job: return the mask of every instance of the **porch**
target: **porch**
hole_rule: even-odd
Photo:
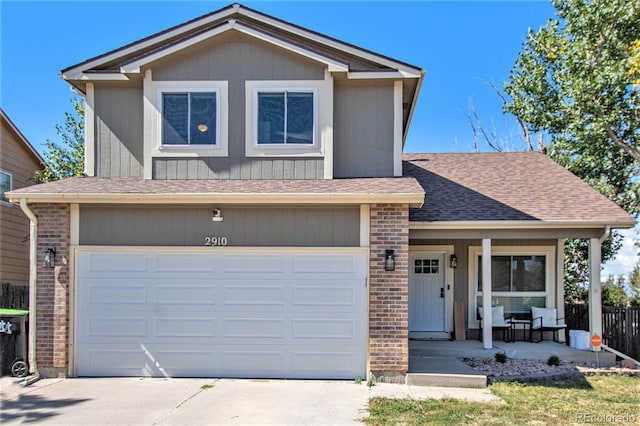
[[[489,349],[484,349],[483,343],[477,340],[452,341],[444,340],[409,340],[409,373],[407,377],[407,383],[415,385],[471,387],[486,387],[487,377],[479,371],[473,369],[457,358],[492,358],[496,353],[503,352],[510,358],[521,359],[532,359],[546,361],[550,355],[556,355],[563,361],[570,361],[591,366],[615,366],[616,359],[615,355],[605,351],[595,352],[574,349],[563,343],[558,343],[551,341],[543,341],[539,343],[532,343],[520,341],[512,342],[493,341],[493,347]]]

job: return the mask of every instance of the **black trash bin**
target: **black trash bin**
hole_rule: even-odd
[[[29,311],[25,310],[11,309],[0,309],[0,375],[6,375],[10,374],[16,377],[23,377],[27,375],[28,371],[27,357],[28,315]]]

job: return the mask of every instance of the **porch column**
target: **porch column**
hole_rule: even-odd
[[[601,270],[601,241],[597,238],[591,238],[589,246],[589,289],[588,293],[589,311],[589,319],[590,335],[599,334],[602,338],[602,313],[601,290],[601,282],[600,278]],[[595,351],[601,348],[590,348]]]
[[[482,331],[483,335],[483,347],[486,349],[492,349],[492,326],[491,293],[492,284],[491,279],[492,274],[491,269],[491,239],[482,239],[482,290],[483,294],[482,298],[483,312],[483,327]]]
[[[565,239],[557,239],[556,258],[556,306],[558,318],[566,318],[564,308],[565,306],[564,299],[565,295],[564,290],[564,251]],[[565,342],[565,333],[560,333],[559,338],[560,342]],[[563,322],[566,323],[566,319]]]

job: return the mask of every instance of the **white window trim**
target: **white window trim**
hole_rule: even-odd
[[[144,85],[145,155],[145,178],[150,178],[150,172],[153,157],[228,157],[228,81],[153,81],[150,70],[145,73]],[[171,92],[217,92],[217,145],[162,145],[162,94]]]
[[[555,307],[556,279],[556,275],[554,271],[556,264],[555,258],[556,246],[493,246],[491,249],[491,256],[509,255],[522,256],[520,255],[542,256],[546,256],[545,269],[545,275],[546,287],[544,292],[491,292],[491,296],[502,296],[545,297],[547,307]],[[482,254],[482,246],[469,246],[468,285],[468,328],[479,328],[479,322],[477,319],[477,302],[478,298],[483,292],[477,290],[478,286],[478,263],[479,258]]]
[[[324,80],[274,81],[245,81],[245,156],[250,157],[322,157],[327,149],[332,145],[333,129],[332,81],[330,76]],[[257,144],[257,96],[259,92],[273,92],[275,91],[301,91],[314,93],[314,132],[312,145],[292,144]]]
[[[9,177],[9,190],[5,192],[9,192],[13,190],[13,174],[3,169],[0,169],[0,173],[5,174]],[[6,200],[0,199],[0,203],[5,205],[12,206],[10,202]]]

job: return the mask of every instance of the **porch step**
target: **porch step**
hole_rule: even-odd
[[[409,372],[407,375],[407,384],[417,386],[463,387],[474,388],[482,388],[487,386],[487,377],[460,361],[454,358],[433,357],[419,356],[410,356]]]

